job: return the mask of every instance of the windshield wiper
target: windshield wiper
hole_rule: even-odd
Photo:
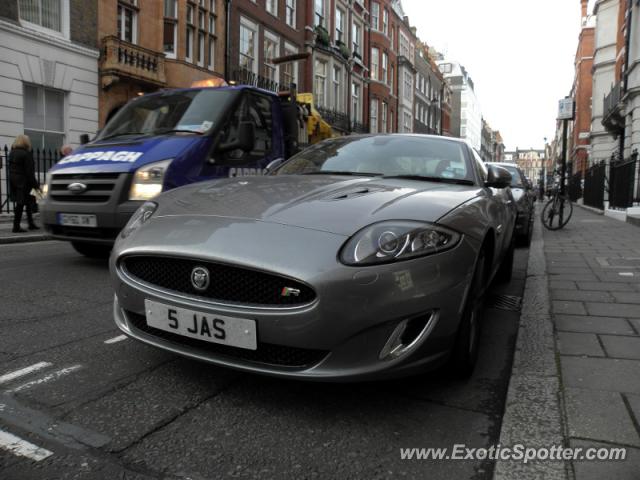
[[[332,171],[326,170],[328,171],[317,171],[305,173],[301,175],[334,175],[357,176],[364,176],[369,177],[380,176],[382,175],[377,173],[363,172],[339,171]]]
[[[195,130],[185,129],[159,129],[155,131],[154,130],[154,134],[158,134],[177,133],[191,133],[201,135],[203,134],[203,132]]]
[[[97,139],[97,141],[101,141],[110,139],[121,136],[128,135],[150,135],[150,132],[121,132],[117,133],[114,133]]]
[[[384,179],[401,179],[414,180],[436,182],[443,183],[447,183],[461,185],[467,185],[471,186],[476,184],[473,181],[465,179],[446,178],[440,177],[436,177],[416,175],[389,175],[381,177]]]

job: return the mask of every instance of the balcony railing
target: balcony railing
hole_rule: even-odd
[[[153,51],[130,43],[122,40],[115,36],[107,36],[102,41],[100,56],[100,70],[102,76],[120,76],[135,79],[140,81],[158,86],[162,86],[166,85],[165,67],[165,58],[163,53]]]
[[[620,82],[614,86],[608,95],[604,97],[603,112],[603,117],[602,124],[608,131],[617,134],[624,130],[624,120],[623,111],[624,105],[622,101],[622,83]]]
[[[230,80],[241,85],[248,85],[277,93],[284,90],[287,90],[291,86],[280,84],[274,80],[259,75],[244,68],[240,68],[232,71]]]

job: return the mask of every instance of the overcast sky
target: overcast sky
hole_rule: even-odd
[[[458,61],[465,66],[473,79],[483,114],[493,129],[500,130],[508,150],[523,148],[542,148],[546,136],[550,142],[554,135],[558,100],[571,92],[574,74],[574,60],[580,28],[580,1],[574,0],[402,0],[403,7],[413,26],[417,27],[420,38],[446,55],[447,59]]]

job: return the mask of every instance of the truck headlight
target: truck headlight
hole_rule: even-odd
[[[41,189],[43,197],[43,199],[47,197],[49,188],[49,186],[51,179],[51,174],[47,173],[45,178],[45,182],[44,185],[42,185]]]
[[[152,163],[141,167],[135,172],[129,195],[129,200],[148,200],[153,198],[162,192],[163,183],[165,174],[169,166],[173,159],[168,159],[161,161]]]
[[[145,202],[133,215],[121,232],[121,236],[123,239],[128,237],[132,233],[139,228],[150,219],[155,212],[158,206],[155,202]]]
[[[366,227],[349,239],[342,249],[340,256],[341,261],[346,265],[361,266],[394,262],[442,252],[450,249],[456,246],[461,238],[460,234],[447,228],[433,224],[411,221],[385,221]]]

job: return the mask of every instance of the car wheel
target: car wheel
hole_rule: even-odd
[[[484,252],[482,252],[477,260],[476,268],[463,313],[450,360],[449,361],[448,369],[456,378],[468,378],[472,373],[477,362],[481,322],[483,314],[484,301],[485,273],[486,265]]]
[[[507,283],[511,281],[512,277],[513,267],[514,262],[515,240],[515,236],[512,240],[508,250],[505,255],[499,268],[496,274],[496,280],[500,283]]]
[[[81,242],[71,242],[74,249],[79,253],[89,258],[101,259],[105,259],[109,257],[111,250],[111,246],[93,244],[89,243]]]

